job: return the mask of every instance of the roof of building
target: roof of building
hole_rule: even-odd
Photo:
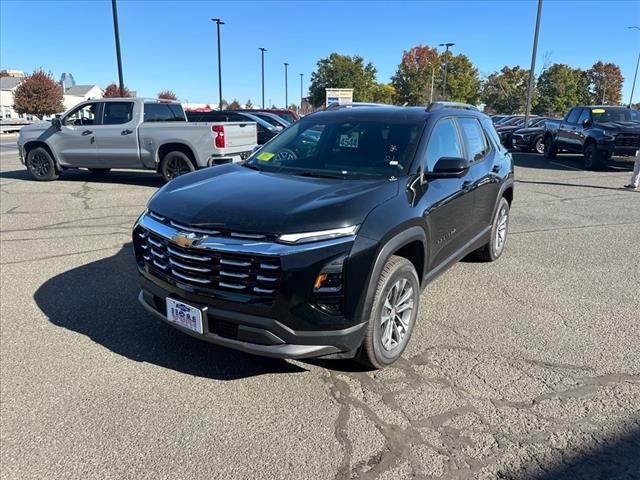
[[[69,95],[78,96],[83,96],[90,92],[94,87],[101,88],[96,85],[76,85],[66,89],[65,94]]]
[[[0,77],[0,90],[12,90],[20,84],[24,79],[25,78],[19,77]]]

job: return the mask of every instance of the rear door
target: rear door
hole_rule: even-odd
[[[106,168],[139,168],[143,166],[140,160],[136,119],[140,117],[140,112],[135,112],[135,101],[104,101],[101,116],[101,124],[96,130],[97,159],[100,164]]]
[[[65,166],[82,167],[95,166],[96,158],[96,151],[95,134],[100,106],[98,102],[89,102],[79,105],[62,118],[60,131],[55,133],[50,139],[50,143],[59,162]]]

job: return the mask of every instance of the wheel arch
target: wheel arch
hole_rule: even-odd
[[[57,170],[60,170],[61,168],[58,161],[56,156],[53,151],[47,143],[43,141],[39,140],[32,140],[25,143],[23,147],[24,151],[24,157],[25,163],[29,152],[36,148],[42,148],[46,150],[53,160]]]
[[[185,154],[189,158],[193,165],[197,170],[198,166],[195,155],[191,147],[183,143],[177,142],[168,142],[159,146],[157,156],[158,156],[157,167],[157,171],[160,172],[162,161],[167,154],[174,151],[178,151]]]

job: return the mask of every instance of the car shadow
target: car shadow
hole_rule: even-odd
[[[582,155],[570,154],[559,154],[555,159],[546,159],[543,155],[531,153],[516,152],[512,152],[515,166],[520,167],[549,170],[568,171],[577,170],[590,171],[584,168]],[[603,165],[599,172],[614,172],[629,171],[633,169],[633,161],[634,157],[614,157]]]
[[[79,182],[88,182],[104,184],[117,184],[141,186],[160,188],[164,183],[163,179],[158,175],[152,172],[120,171],[116,170],[105,174],[95,174],[87,170],[79,169],[63,171],[60,176],[60,180],[64,181]],[[6,171],[0,172],[0,178],[5,179],[9,179],[22,180],[36,182],[26,169]]]
[[[232,380],[265,374],[305,372],[305,369],[284,360],[258,357],[207,343],[184,334],[152,316],[138,302],[139,283],[132,245],[128,242],[118,253],[113,256],[71,269],[48,280],[35,292],[34,298],[37,305],[54,325],[86,336],[111,351],[134,361],[149,363],[190,375],[219,380]]]

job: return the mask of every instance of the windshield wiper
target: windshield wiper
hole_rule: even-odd
[[[305,172],[294,173],[294,175],[308,177],[318,178],[341,179],[345,178],[345,176],[332,174],[328,173],[309,171],[303,171]]]
[[[244,167],[252,169],[258,171],[262,171],[262,169],[261,169],[255,165],[247,162],[243,164]]]

